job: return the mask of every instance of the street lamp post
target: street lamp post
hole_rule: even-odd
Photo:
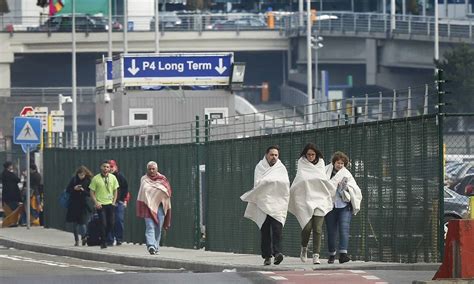
[[[77,93],[76,86],[77,82],[76,65],[76,24],[75,20],[76,6],[76,1],[72,0],[72,144],[73,148],[76,148],[78,144],[77,121]]]
[[[439,11],[438,0],[434,1],[434,16],[435,20],[434,29],[434,60],[437,61],[439,60]]]
[[[306,0],[307,12],[306,16],[307,20],[306,31],[307,54],[307,105],[308,103],[307,110],[307,123],[312,125],[313,121],[313,111],[312,102],[313,104],[312,95],[312,63],[311,40],[311,0]]]

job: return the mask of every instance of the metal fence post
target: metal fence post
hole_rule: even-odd
[[[439,220],[438,227],[438,249],[440,253],[439,260],[442,260],[444,256],[444,146],[443,135],[444,111],[444,86],[443,69],[437,69],[438,73],[437,75],[438,97],[438,102],[437,107],[438,111],[437,116],[438,130],[439,164],[438,162],[439,170],[438,174],[439,176],[438,182],[439,189],[439,193],[438,200],[439,198],[438,215]]]
[[[379,108],[378,119],[379,121],[383,120],[383,101],[382,92],[379,92]]]
[[[411,87],[409,87],[408,90],[408,94],[407,111],[407,117],[411,117],[411,111],[412,107],[411,102],[412,104],[411,91]]]
[[[424,104],[424,109],[423,114],[426,115],[428,114],[428,102],[429,88],[427,84],[425,86]]]
[[[199,127],[200,129],[199,122],[199,116],[195,116],[195,142],[198,143],[199,143]]]
[[[365,94],[365,108],[364,113],[365,111],[364,116],[364,122],[367,122],[368,121],[369,105],[368,98],[368,94]]]
[[[209,119],[208,115],[205,115],[205,142],[208,142],[209,141],[210,129],[209,130],[210,126]]]
[[[392,109],[392,119],[396,119],[397,117],[397,111],[396,94],[396,90],[393,90],[393,94]]]

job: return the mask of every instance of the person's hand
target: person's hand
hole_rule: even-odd
[[[124,208],[127,208],[127,201],[124,201],[123,204]]]
[[[81,185],[76,185],[74,188],[74,190],[79,191],[83,190],[83,189]]]
[[[171,226],[163,226],[163,229],[167,231],[170,227]]]
[[[97,209],[101,209],[102,207],[102,205],[96,202],[95,207]]]

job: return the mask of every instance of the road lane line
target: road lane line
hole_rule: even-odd
[[[124,274],[124,272],[118,271],[114,269],[103,267],[91,267],[80,265],[71,264],[52,261],[46,260],[38,260],[26,257],[19,256],[13,255],[0,255],[0,258],[4,258],[17,261],[21,261],[40,264],[59,267],[65,268],[70,267],[85,269],[111,273],[118,274]]]

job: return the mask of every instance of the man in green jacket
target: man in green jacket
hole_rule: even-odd
[[[119,185],[116,177],[112,174],[110,174],[110,165],[108,160],[101,162],[100,169],[100,173],[94,176],[89,186],[92,199],[94,200],[101,225],[101,248],[107,248],[106,237],[108,234],[113,232],[115,207]]]

